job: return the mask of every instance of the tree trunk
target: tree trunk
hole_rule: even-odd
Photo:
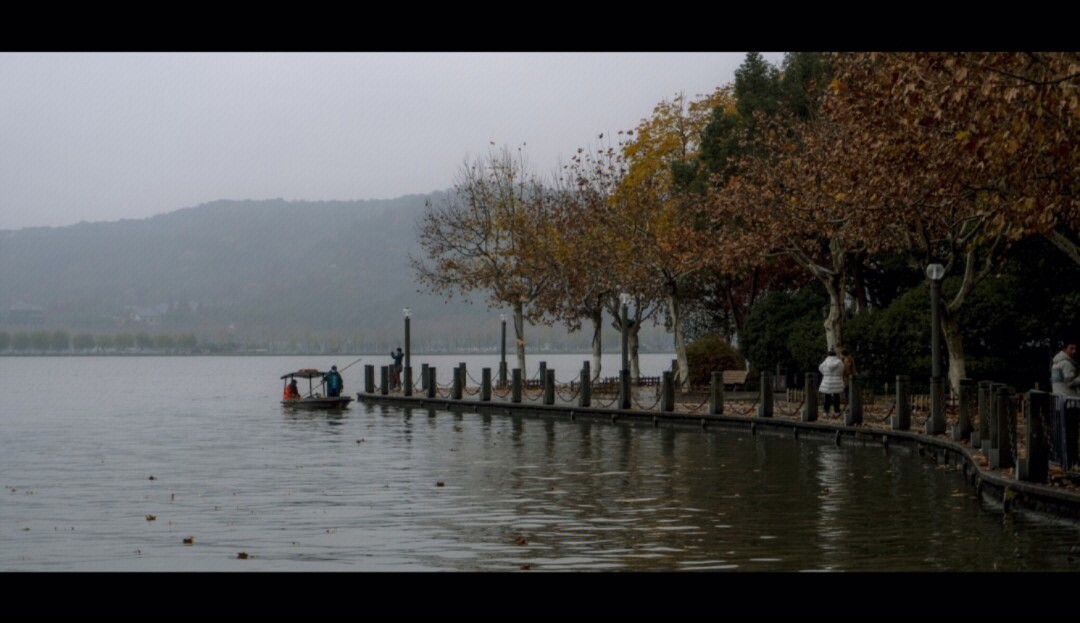
[[[524,379],[526,372],[524,330],[523,302],[516,302],[513,308],[513,318],[518,366]]]
[[[829,311],[824,323],[827,346],[828,350],[834,350],[842,346],[843,302],[844,293],[840,279],[835,276],[822,280],[826,288],[829,298]]]
[[[602,356],[602,340],[601,338],[602,330],[603,313],[601,309],[592,315],[592,320],[594,329],[592,340],[592,369],[591,376],[594,381],[600,377]]]
[[[951,390],[955,396],[959,394],[959,380],[966,377],[966,362],[961,331],[955,314],[948,311],[945,305],[942,305],[941,315],[942,337],[948,351],[948,376]]]
[[[635,320],[628,335],[628,345],[631,379],[636,383],[640,378],[639,345],[639,340],[640,320]]]
[[[680,303],[677,296],[669,294],[668,299],[669,308],[672,316],[672,320],[674,335],[675,347],[679,370],[676,379],[676,383],[685,391],[689,391],[689,368],[685,341],[683,336]]]

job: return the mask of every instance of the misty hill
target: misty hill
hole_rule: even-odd
[[[488,309],[479,293],[471,304],[417,292],[407,255],[420,256],[415,228],[428,200],[436,204],[442,193],[383,200],[338,202],[264,201],[218,201],[149,218],[0,232],[0,310],[35,310],[36,314],[6,317],[8,331],[38,327],[93,331],[193,332],[202,340],[249,343],[265,347],[305,347],[305,342],[333,340],[347,348],[378,351],[401,343],[403,306],[412,308],[414,345],[434,349],[497,346],[500,312]],[[567,337],[561,328],[529,328],[529,347],[588,348],[587,336]],[[644,335],[643,346],[667,344],[661,332],[652,339]],[[610,348],[617,344],[615,334],[605,338]],[[17,319],[32,326],[18,326]]]

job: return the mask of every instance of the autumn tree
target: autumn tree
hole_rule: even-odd
[[[424,253],[422,258],[409,258],[419,281],[433,291],[447,296],[482,291],[488,293],[488,304],[493,307],[509,306],[512,312],[519,369],[525,370],[524,322],[536,316],[531,304],[547,287],[546,273],[535,266],[536,258],[543,256],[544,251],[536,246],[542,239],[537,230],[548,220],[545,211],[550,204],[541,181],[529,171],[521,148],[514,153],[505,148],[491,151],[486,157],[465,160],[457,175],[453,190],[440,205],[433,205],[418,224],[418,239]]]
[[[907,250],[914,263],[942,262],[948,274],[958,274],[960,284],[943,305],[943,332],[949,355],[949,377],[954,390],[966,372],[959,313],[974,288],[996,268],[1007,243],[1029,235],[1044,235],[1077,260],[1073,238],[1077,222],[1077,92],[1080,70],[1076,54],[1032,53],[921,53],[913,54],[836,54],[831,61],[837,73],[826,102],[826,115],[845,130],[845,140],[863,155],[836,170],[849,181],[849,199],[869,209],[887,213],[895,229],[894,243]]]

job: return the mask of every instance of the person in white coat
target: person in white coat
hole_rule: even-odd
[[[1076,342],[1066,342],[1060,352],[1054,357],[1051,369],[1051,384],[1053,393],[1069,397],[1080,397],[1080,376],[1077,371],[1077,356],[1078,350]]]
[[[821,399],[822,409],[825,416],[829,415],[830,408],[834,406],[838,416],[841,412],[841,399],[844,389],[844,381],[845,365],[843,360],[838,356],[834,350],[830,350],[827,356],[819,366],[819,371],[823,377],[818,389]]]

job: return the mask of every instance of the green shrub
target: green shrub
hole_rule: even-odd
[[[745,368],[745,361],[735,348],[730,345],[723,336],[716,334],[708,334],[689,344],[687,348],[687,355],[690,372],[690,381],[693,386],[709,385],[712,371],[735,370],[741,370]]]

